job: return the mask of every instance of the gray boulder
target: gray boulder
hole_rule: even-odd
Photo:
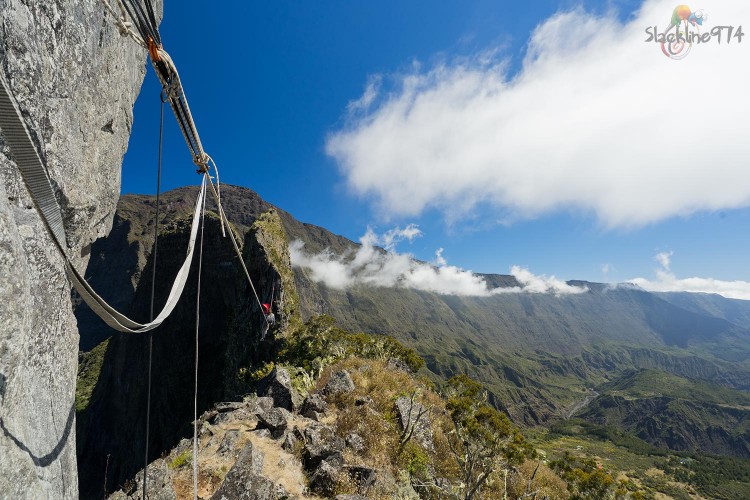
[[[254,435],[260,438],[267,438],[269,439],[273,437],[272,433],[266,428],[260,428],[253,431],[252,431]]]
[[[429,414],[426,410],[425,407],[416,401],[412,403],[410,398],[404,397],[399,397],[395,403],[395,409],[398,420],[402,430],[407,428],[407,426],[413,426],[412,439],[423,447],[429,450],[434,450],[433,435]]]
[[[147,478],[148,498],[152,500],[177,500],[177,495],[173,488],[172,483],[171,471],[164,459],[159,459],[149,464]],[[129,493],[120,491],[110,496],[110,500],[115,499],[142,500],[143,486],[143,469],[135,476],[135,484]]]
[[[274,407],[274,399],[271,397],[266,396],[262,397],[256,397],[248,401],[248,406],[251,412],[252,413],[256,414],[269,411],[270,409]]]
[[[293,453],[295,450],[299,441],[298,440],[295,432],[291,431],[287,431],[284,436],[282,444],[282,449],[289,453]]]
[[[360,396],[355,398],[355,406],[361,406],[368,405],[373,403],[373,399],[369,396]]]
[[[254,448],[252,443],[248,443],[240,453],[234,465],[230,470],[219,488],[210,499],[213,500],[276,500],[279,496],[276,487],[272,481],[261,475],[263,464],[263,454]]]
[[[258,414],[259,423],[270,430],[273,435],[280,431],[283,432],[287,427],[293,416],[290,412],[283,408],[276,407],[266,412]]]
[[[343,467],[350,477],[358,486],[359,490],[366,490],[375,483],[377,476],[375,469],[363,466],[347,466]]]
[[[305,444],[305,448],[303,457],[305,467],[309,470],[315,470],[323,460],[334,461],[339,463],[343,463],[343,457],[342,453],[345,447],[345,443],[343,439],[335,435],[333,428],[329,426],[315,423],[308,426],[303,432],[303,437]]]
[[[350,433],[352,434],[347,435],[345,441],[346,445],[354,451],[358,453],[362,452],[365,446],[364,439],[360,435],[355,433]]]
[[[283,368],[275,367],[270,374],[260,381],[258,393],[261,396],[267,396],[272,398],[274,402],[274,406],[280,407],[290,411],[297,411],[302,402],[302,396],[292,387],[291,380],[288,370]]]
[[[237,443],[240,437],[239,431],[235,430],[228,430],[225,434],[220,444],[218,449],[218,453],[222,455],[234,454]]]
[[[348,372],[343,370],[332,374],[329,380],[324,387],[322,391],[324,395],[337,395],[351,392],[355,389],[355,385],[352,380]]]
[[[300,413],[304,416],[311,418],[308,413],[324,414],[327,410],[329,406],[319,393],[314,393],[309,395],[304,401],[300,409]]]
[[[310,488],[312,491],[327,497],[331,497],[335,489],[341,470],[337,464],[327,461],[323,461],[317,468],[310,479]]]

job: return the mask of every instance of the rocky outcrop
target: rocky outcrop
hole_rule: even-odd
[[[270,397],[274,400],[274,405],[290,411],[294,411],[298,409],[302,402],[302,397],[296,389],[292,386],[291,377],[287,369],[284,368],[274,367],[270,374],[259,383],[258,393],[262,396]]]
[[[322,391],[326,395],[335,395],[348,393],[354,390],[355,386],[348,372],[344,371],[340,371],[331,375],[330,380],[327,382]]]
[[[282,299],[280,317],[272,331],[262,340],[263,320],[259,305],[228,239],[223,237],[219,220],[212,212],[206,215],[204,250],[202,267],[199,341],[198,409],[203,412],[217,402],[232,400],[250,391],[243,378],[243,367],[260,365],[275,353],[277,337],[283,335],[293,309],[285,303],[294,300],[295,291],[285,287],[284,273],[290,273],[286,241],[278,214],[270,213],[249,227],[236,226],[232,229],[240,234],[243,255],[259,297],[266,302],[274,289]],[[79,458],[82,498],[95,497],[105,482],[114,489],[124,484],[143,466],[148,363],[148,336],[117,334],[110,339],[100,375],[88,405],[79,416]],[[196,259],[183,296],[173,313],[153,337],[153,368],[149,457],[154,458],[175,445],[192,427],[197,285],[197,263]],[[180,265],[189,234],[189,223],[186,217],[173,217],[164,227],[159,238],[159,260],[157,270],[156,305],[164,304],[172,279]],[[257,398],[252,409],[263,413],[268,433],[282,432],[286,416],[279,408],[271,409],[270,405],[280,406],[285,395],[290,409],[302,403],[291,387],[288,375],[277,371],[268,397]],[[151,285],[149,278],[138,282],[131,309],[134,318],[144,318],[148,316]],[[227,423],[230,419],[247,417],[248,410],[234,408],[231,404],[216,409],[215,422]],[[154,259],[149,255],[142,274],[150,277]]]
[[[404,435],[406,437],[412,438],[419,443],[422,447],[430,450],[434,449],[432,427],[429,419],[430,415],[429,409],[417,402],[412,398],[402,396],[397,399],[394,405],[395,412]]]
[[[199,428],[197,457],[198,483],[198,498],[217,500],[273,500],[310,498],[305,474],[300,461],[291,453],[280,446],[282,438],[273,438],[266,428],[262,428],[264,415],[276,411],[285,412],[295,427],[307,425],[305,420],[278,407],[266,408],[268,399],[249,396],[240,402],[220,403],[199,417]],[[175,498],[191,498],[193,493],[193,458],[192,439],[184,439],[173,449],[165,453],[165,457],[153,461],[148,467],[149,489],[149,498],[168,500]],[[135,475],[135,481],[129,482],[120,490],[109,496],[110,500],[142,500],[143,470]]]
[[[107,18],[100,0],[0,1],[0,6],[0,60],[6,77],[43,156],[62,207],[69,253],[80,267],[84,269],[92,241],[108,233],[120,189],[120,168],[133,121],[132,108],[144,75],[145,51],[121,37]],[[78,344],[76,323],[72,313],[70,287],[63,271],[63,264],[43,226],[7,149],[0,135],[0,350],[0,496],[10,498],[76,498],[79,490],[76,472],[74,395]],[[161,0],[155,6],[161,11]]]
[[[213,500],[269,500],[276,497],[273,482],[261,475],[263,466],[264,456],[253,447],[252,443],[248,443],[240,453],[234,465],[228,473],[221,486],[211,498]]]

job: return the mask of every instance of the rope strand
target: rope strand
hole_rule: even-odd
[[[151,290],[150,303],[150,321],[154,320],[155,287],[158,250],[158,244],[160,205],[160,193],[162,162],[163,140],[164,112],[164,102],[161,98],[160,113],[160,122],[158,152],[157,169],[157,181],[154,234],[153,257]],[[148,332],[148,369],[147,392],[146,424],[145,439],[144,477],[143,482],[143,498],[147,499],[147,479],[150,424],[151,391],[152,379],[153,335],[154,333]]]
[[[202,264],[205,218],[205,197],[201,210],[201,227],[198,266],[196,309],[195,344],[195,367],[194,390],[194,418],[193,425],[194,429],[193,442],[193,478],[194,500],[198,499],[197,493],[198,485],[198,462],[197,458],[198,448],[198,411],[197,407],[198,391],[199,344],[200,305]],[[205,184],[208,175],[204,174],[203,184]]]
[[[262,312],[262,304],[245,263],[240,249],[236,241],[235,236],[228,219],[219,200],[217,191],[209,175],[207,176],[208,182],[217,204],[220,218],[225,222],[229,229],[228,233],[233,246],[242,267],[252,290],[253,294],[260,309]],[[269,323],[267,318],[264,316],[266,323]]]

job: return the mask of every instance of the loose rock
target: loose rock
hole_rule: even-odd
[[[332,374],[322,391],[326,395],[336,395],[350,392],[354,390],[355,386],[348,372],[343,370]]]
[[[275,367],[269,375],[260,381],[258,394],[261,396],[267,396],[273,398],[274,406],[283,408],[290,411],[296,411],[300,406],[302,402],[302,396],[291,386],[291,378],[287,369]]]

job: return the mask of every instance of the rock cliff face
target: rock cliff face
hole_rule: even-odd
[[[264,323],[259,305],[248,283],[228,238],[223,238],[218,218],[210,211],[206,217],[200,303],[198,408],[201,413],[217,401],[231,400],[247,392],[242,376],[242,368],[271,359],[276,347],[275,341],[297,316],[297,303],[286,237],[279,215],[274,210],[262,214],[248,227],[241,223],[234,226],[243,247],[243,256],[261,301],[269,302],[272,294],[281,301],[278,321],[263,340]],[[115,334],[109,340],[99,376],[89,402],[79,413],[78,430],[79,471],[82,498],[99,498],[105,481],[109,489],[121,487],[143,466],[148,366],[148,335]],[[184,294],[174,311],[153,336],[153,367],[149,456],[152,460],[178,443],[179,439],[190,433],[193,407],[197,272],[198,262],[195,258]],[[176,196],[167,194],[164,210],[165,222],[160,232],[155,299],[157,311],[166,300],[173,278],[182,262],[190,230],[190,218],[180,216],[182,211],[176,198],[182,198],[192,205],[195,190],[185,189]],[[149,253],[134,292],[130,313],[134,319],[148,319],[153,259]],[[150,212],[133,212],[132,222]]]
[[[0,0],[0,63],[8,81],[45,160],[62,206],[69,252],[84,269],[92,241],[108,233],[120,189],[120,168],[133,120],[132,108],[145,72],[145,51],[119,36],[99,0]],[[0,345],[0,498],[76,498],[79,490],[76,471],[74,398],[78,336],[76,321],[72,313],[70,287],[64,273],[62,261],[46,233],[7,148],[0,135]],[[155,6],[161,12],[161,0]]]

